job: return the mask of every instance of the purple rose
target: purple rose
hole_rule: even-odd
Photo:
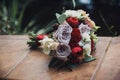
[[[69,45],[62,43],[60,44],[59,44],[56,50],[57,57],[62,59],[66,59],[70,54],[71,53],[71,49],[70,49]]]
[[[67,23],[64,23],[60,25],[59,26],[55,33],[54,32],[54,37],[58,39],[57,40],[61,43],[63,43],[68,44],[71,38],[71,34],[72,30],[71,26]]]

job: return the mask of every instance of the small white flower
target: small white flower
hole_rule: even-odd
[[[83,10],[77,10],[78,13],[81,14],[81,18],[86,18],[90,15],[89,14],[85,14],[87,13]]]
[[[85,44],[83,40],[82,40],[78,42],[79,46],[84,46],[84,44]]]
[[[81,18],[81,13],[79,11],[71,10],[66,10],[64,14],[68,17],[72,17]]]
[[[84,53],[85,54],[89,57],[93,57],[89,54],[91,54],[91,41],[89,33],[85,32],[82,34],[82,39],[78,44],[83,47]]]
[[[82,38],[84,42],[90,42],[91,41],[90,36],[88,33],[83,33],[82,36]]]
[[[84,51],[85,49],[85,53],[88,57],[92,57],[93,56],[89,54],[91,54],[91,42],[88,43],[83,46]]]
[[[43,47],[51,45],[50,43],[51,41],[51,43],[55,41],[54,40],[50,38],[49,39],[46,35],[44,38],[44,39],[39,41]]]
[[[86,14],[86,12],[82,10],[75,10],[77,11],[73,10],[66,10],[64,14],[67,16],[65,17],[75,17],[79,19],[83,18],[87,18],[89,15],[90,14]]]
[[[90,30],[91,30],[88,25],[84,25],[82,22],[79,26],[79,29],[82,35],[84,33],[89,33],[90,35]]]
[[[41,45],[43,48],[43,52],[48,55],[49,55],[49,54],[51,50],[55,50],[57,47],[59,43],[54,41],[53,39],[49,38],[46,36],[45,37],[43,40],[40,40]]]

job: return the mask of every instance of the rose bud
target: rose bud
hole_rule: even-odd
[[[44,34],[39,34],[41,35],[37,35],[36,39],[38,40],[42,40],[45,36],[48,36]]]
[[[59,25],[60,24],[56,23],[52,25],[55,31],[56,30],[57,30]]]
[[[48,36],[44,34],[40,34],[36,36],[36,43],[39,47],[41,44],[39,41],[39,40],[43,40],[45,36]]]
[[[78,28],[79,24],[79,20],[77,18],[73,17],[70,17],[66,19],[66,20],[72,28]]]
[[[85,18],[84,23],[86,24],[91,28],[93,28],[95,25],[94,21],[93,21],[88,17],[89,18]]]
[[[36,42],[37,46],[41,46],[41,43],[37,41]]]
[[[81,47],[79,45],[78,47],[74,47],[72,50],[72,54],[76,56],[81,56],[82,55],[82,51],[83,51]]]

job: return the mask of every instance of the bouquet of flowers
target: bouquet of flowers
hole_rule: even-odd
[[[94,23],[95,22],[90,19],[89,14],[82,10],[67,10],[61,14],[56,13],[56,18],[57,16],[58,23],[54,24],[54,31],[50,34],[31,34],[30,39],[31,40],[27,42],[29,45],[31,49],[36,48],[38,47],[43,49],[43,52],[47,55],[51,56],[52,58],[52,59],[49,64],[49,67],[58,67],[58,69],[60,69],[64,67],[67,67],[71,70],[72,67],[74,67],[79,64],[85,62],[89,62],[95,60],[95,59],[91,54],[94,52],[96,43],[98,40],[97,36],[94,33],[100,28]]]

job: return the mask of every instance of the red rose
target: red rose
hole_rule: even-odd
[[[79,64],[80,61],[78,57],[72,54],[69,56],[70,63],[75,64]]]
[[[36,39],[39,40],[41,40],[47,35],[43,34],[39,34],[41,35],[37,35]]]
[[[41,43],[37,41],[44,39],[45,36],[48,36],[44,34],[39,34],[41,35],[37,35],[36,39],[36,43],[39,47],[41,44]]]
[[[79,46],[78,43],[81,39],[81,37],[80,32],[78,28],[73,28],[73,30],[71,34],[71,38],[69,44],[71,48],[71,49],[75,47]]]
[[[42,44],[40,42],[36,41],[37,46],[40,46]]]
[[[79,64],[80,60],[77,58],[73,59],[71,61],[72,64]]]
[[[83,51],[81,47],[79,45],[78,47],[74,47],[72,50],[72,54],[76,56],[82,56],[82,51]]]
[[[66,20],[71,27],[74,28],[78,28],[79,24],[79,20],[77,18],[73,17],[70,17],[66,19]]]

